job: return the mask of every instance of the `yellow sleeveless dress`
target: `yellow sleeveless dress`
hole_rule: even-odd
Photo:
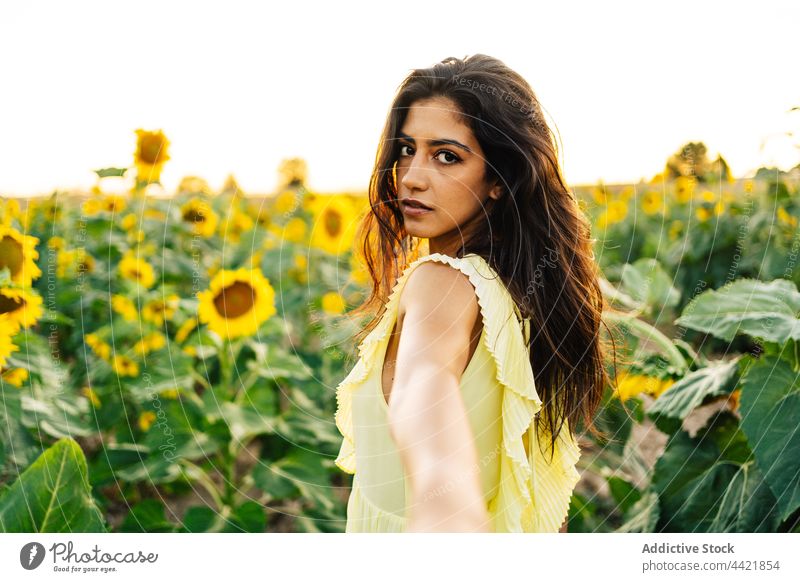
[[[536,391],[526,342],[530,332],[528,318],[521,319],[519,309],[500,278],[482,257],[471,253],[460,259],[434,252],[419,258],[408,265],[395,284],[381,320],[359,346],[359,359],[336,390],[337,402],[336,425],[344,438],[335,465],[354,476],[347,506],[346,532],[403,532],[407,518],[406,500],[411,500],[410,485],[388,426],[388,408],[382,391],[381,378],[385,354],[398,312],[400,295],[411,272],[424,261],[436,261],[447,264],[465,273],[475,289],[483,321],[481,339],[461,378],[460,385],[478,455],[478,473],[494,532],[558,532],[567,514],[571,496],[579,477],[576,465],[581,451],[564,422],[550,463],[549,433],[536,429],[536,419],[542,403]]]

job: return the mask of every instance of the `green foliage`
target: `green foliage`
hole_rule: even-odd
[[[53,196],[31,214],[26,231],[39,239],[41,276],[33,287],[47,301],[38,325],[12,338],[19,349],[8,357],[6,368],[28,371],[22,387],[0,382],[0,524],[4,531],[246,532],[281,531],[316,532],[344,530],[348,479],[332,464],[342,440],[334,424],[335,386],[346,375],[350,342],[360,323],[320,313],[321,296],[336,288],[351,306],[366,292],[348,279],[350,260],[280,235],[290,217],[312,222],[303,204],[279,214],[228,196],[207,196],[194,190],[167,202],[129,197],[125,209],[91,211]],[[709,160],[695,143],[689,156],[676,155],[674,171],[681,179],[635,187],[607,188],[587,209],[598,237],[597,259],[609,280],[603,283],[608,300],[628,312],[606,312],[605,321],[622,331],[627,372],[670,388],[659,392],[641,392],[623,402],[608,389],[596,421],[605,436],[584,435],[580,470],[593,476],[579,483],[569,509],[570,532],[796,531],[800,499],[797,374],[800,369],[800,277],[789,261],[800,210],[791,176],[771,175],[764,181],[733,183],[724,159]],[[179,339],[179,330],[198,316],[198,290],[207,288],[215,270],[258,267],[275,286],[277,313],[249,337],[225,340],[200,323]],[[181,214],[182,204],[199,195],[222,220],[210,236],[196,236]],[[120,260],[133,252],[154,267],[156,282],[148,288],[120,276]],[[60,273],[64,256],[48,247],[60,237],[69,251],[83,250],[94,259],[94,268],[79,274]],[[120,373],[112,359],[90,345],[90,337],[137,364],[135,373]],[[167,341],[145,354],[137,353],[137,342],[157,332]],[[176,296],[161,321],[144,316],[155,302]],[[123,317],[114,304],[121,296],[134,302],[135,318]],[[235,210],[253,218],[253,226],[236,233]],[[123,169],[98,169],[98,180],[121,176]],[[1,270],[0,284],[9,285],[9,271]]]
[[[767,283],[755,280],[745,279],[735,281],[718,290],[708,290],[692,300],[676,323],[683,326],[712,334],[730,342],[736,334],[744,334],[770,342],[783,343],[790,339],[800,340],[800,320],[796,317],[800,309],[800,293],[792,282],[784,280],[777,280]]]
[[[92,497],[88,480],[86,460],[80,446],[73,439],[61,439],[41,454],[0,497],[0,532],[101,532],[105,530],[103,518]]]
[[[730,393],[736,386],[738,378],[738,368],[737,359],[728,361],[716,362],[688,374],[668,388],[648,410],[648,414],[654,417],[660,415],[683,420],[691,412],[710,397]]]
[[[797,427],[800,416],[800,384],[797,372],[785,360],[772,357],[765,357],[750,366],[742,379],[741,413],[742,417],[741,427],[752,447],[757,463],[779,506],[781,519],[787,519],[800,505],[800,432]]]
[[[632,321],[633,315],[614,314],[613,321],[622,323],[631,337],[648,339],[650,352],[640,350],[648,344],[636,340],[626,346],[636,357],[628,365],[628,373],[656,379],[676,378],[675,382],[655,398],[635,398],[623,404],[613,398],[604,401],[596,424],[617,439],[593,439],[599,448],[592,469],[614,474],[606,477],[609,493],[616,506],[607,515],[620,532],[739,532],[786,531],[796,529],[800,506],[800,434],[796,429],[800,406],[800,384],[796,383],[800,365],[800,343],[797,338],[800,327],[800,294],[792,281],[785,279],[770,281],[738,279],[722,287],[695,294],[674,324],[707,334],[725,343],[702,341],[693,345],[682,339],[669,340],[651,331],[646,323]],[[654,467],[643,466],[633,432],[639,427],[654,430],[651,423],[668,437],[664,450],[656,455]],[[621,291],[638,300],[637,313],[653,315],[652,309],[643,308],[651,294],[645,278],[635,266],[624,265]],[[582,496],[570,511],[576,520],[576,531],[602,527],[592,512],[603,512],[599,505]],[[672,353],[666,343],[670,343],[688,365],[684,370],[670,364],[663,354]],[[619,414],[632,404],[646,415]],[[748,351],[738,354],[735,347],[741,339]],[[637,475],[638,488],[625,475]],[[722,347],[723,353],[714,353],[715,347]]]
[[[660,509],[657,532],[751,532],[774,531],[779,522],[776,501],[754,460],[745,436],[739,428],[736,418],[728,413],[721,413],[713,418],[697,437],[693,438],[681,431],[671,439],[663,455],[658,459],[653,476],[653,487],[659,497]]]

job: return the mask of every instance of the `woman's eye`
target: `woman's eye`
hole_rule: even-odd
[[[446,150],[442,150],[435,155],[442,162],[449,165],[461,161],[455,154],[451,152]],[[439,156],[444,156],[443,158]]]
[[[409,148],[411,147],[406,144],[404,144],[400,146],[400,155],[402,156],[411,155],[405,152],[404,148]]]

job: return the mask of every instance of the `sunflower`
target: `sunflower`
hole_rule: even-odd
[[[84,341],[92,350],[97,356],[104,360],[109,361],[111,356],[111,346],[102,340],[94,333],[89,333],[84,336]]]
[[[604,229],[612,225],[622,221],[626,217],[628,208],[626,202],[619,200],[615,200],[610,202],[605,210],[600,215],[597,220],[598,227]]]
[[[702,206],[696,208],[695,215],[699,222],[704,222],[708,221],[712,214],[710,210]]]
[[[83,248],[69,250],[61,250],[57,256],[57,267],[56,274],[58,278],[73,278],[79,275],[93,272],[95,267],[95,258]]]
[[[47,240],[47,247],[54,250],[58,251],[59,250],[63,250],[66,246],[66,242],[64,238],[60,236],[54,236]]]
[[[343,313],[345,309],[346,305],[344,300],[340,294],[336,292],[328,292],[323,295],[321,302],[322,308],[326,313],[336,315]]]
[[[161,130],[155,131],[148,131],[141,129],[136,129],[137,143],[134,160],[137,171],[137,182],[144,183],[159,182],[162,169],[165,162],[170,159],[167,151],[170,144],[168,140]]]
[[[296,217],[289,220],[284,227],[282,235],[284,239],[290,242],[303,242],[307,233],[307,225],[305,221],[298,217]]]
[[[160,392],[159,394],[162,398],[171,399],[173,400],[178,398],[180,393],[177,388],[170,388],[172,389],[167,389]]]
[[[253,335],[264,321],[276,314],[274,288],[258,269],[241,269],[235,270],[221,270],[214,276],[207,291],[196,293],[199,300],[198,315],[201,323],[207,323],[210,329],[221,337],[230,339],[242,336]]]
[[[254,222],[252,218],[237,208],[233,208],[230,214],[220,224],[220,235],[224,238],[228,238],[233,242],[239,242],[242,234],[251,230],[254,226]]]
[[[274,210],[276,213],[284,215],[293,213],[299,207],[299,197],[298,193],[291,189],[287,189],[274,198]]]
[[[130,358],[123,355],[114,355],[112,364],[114,371],[121,376],[137,376],[139,373],[139,366]]]
[[[176,294],[171,294],[165,298],[161,298],[149,301],[144,307],[142,311],[142,316],[144,320],[154,323],[157,326],[162,326],[165,320],[171,320],[174,315],[180,299]]]
[[[679,203],[687,203],[693,196],[696,184],[696,180],[692,177],[680,176],[676,180],[676,188],[675,192],[676,198]]]
[[[12,282],[28,287],[32,284],[32,280],[41,276],[41,271],[35,262],[40,256],[36,249],[39,239],[35,237],[23,234],[12,227],[0,225],[0,270],[8,268]]]
[[[790,215],[783,206],[778,206],[777,212],[777,216],[779,223],[792,227],[796,227],[798,222],[797,217]]]
[[[715,201],[717,197],[715,193],[710,190],[705,190],[701,191],[699,195],[701,200],[704,202],[708,202],[710,203]]]
[[[199,198],[193,198],[181,207],[182,220],[191,226],[195,234],[208,238],[214,235],[219,219],[209,203]]]
[[[304,210],[311,212],[319,204],[321,196],[317,194],[309,191],[305,191],[302,201],[302,206]]]
[[[7,316],[10,320],[22,328],[28,328],[35,324],[38,319],[42,317],[43,311],[41,307],[43,300],[36,292],[31,289],[7,287],[5,288],[0,288],[0,314]]]
[[[683,222],[679,220],[674,220],[671,224],[668,233],[670,240],[676,240],[681,233],[683,229]]]
[[[120,275],[124,278],[136,282],[147,288],[151,287],[155,281],[155,276],[153,268],[146,262],[142,259],[136,257],[129,252],[124,255],[119,264]]]
[[[125,210],[127,202],[125,197],[118,195],[104,195],[101,202],[103,210],[113,213],[119,213]]]
[[[320,200],[314,204],[314,223],[312,228],[310,244],[315,247],[336,255],[343,253],[352,247],[358,223],[358,213],[350,201],[345,198],[337,196],[326,196],[324,200]]]
[[[93,197],[84,201],[81,206],[81,210],[84,215],[89,216],[93,216],[99,213],[103,208],[103,204],[101,200],[97,197]]]
[[[18,388],[22,386],[22,385],[29,376],[28,370],[24,368],[10,368],[12,369],[3,370],[1,375],[3,383],[4,381]]]
[[[140,429],[144,432],[148,431],[156,419],[156,414],[152,411],[144,411],[140,416],[138,420],[138,424]]]
[[[0,200],[0,215],[2,218],[2,225],[9,226],[13,220],[20,218],[21,214],[19,202],[13,198],[9,198]]]
[[[175,338],[175,342],[181,343],[186,340],[189,335],[196,326],[197,322],[196,318],[189,318],[182,324],[176,333]]]
[[[655,398],[657,398],[674,383],[674,379],[661,379],[654,377],[637,374],[623,374],[614,392],[622,402],[641,393],[646,393]]]
[[[258,206],[248,203],[248,210],[251,215],[255,217],[255,221],[261,226],[267,228],[272,222],[272,218],[267,204],[263,201],[258,203]]]
[[[159,332],[153,332],[138,341],[134,346],[134,352],[138,355],[142,357],[151,352],[159,350],[166,345],[166,338]]]
[[[7,315],[0,315],[0,366],[5,366],[6,360],[11,354],[19,349],[12,341],[13,336],[18,332],[19,328],[18,324],[10,319]]]
[[[282,161],[279,167],[278,171],[281,178],[281,185],[288,187],[294,187],[304,185],[307,179],[307,163],[301,158],[290,158]]]
[[[641,206],[646,215],[652,215],[663,212],[664,208],[663,196],[657,191],[648,191],[642,196]]]
[[[298,253],[294,255],[293,262],[293,266],[288,269],[287,274],[299,283],[304,284],[308,282],[307,265],[308,265],[307,256]]]
[[[112,296],[111,303],[112,309],[126,320],[132,322],[138,320],[138,312],[135,305],[131,299],[123,295],[117,294]]]
[[[101,402],[97,394],[92,388],[88,386],[84,386],[81,390],[81,392],[90,402],[94,408],[98,408],[101,406]]]
[[[592,197],[594,201],[597,205],[604,206],[611,200],[611,195],[609,191],[602,185],[596,185],[592,190]]]
[[[138,218],[136,214],[130,213],[132,214],[128,214],[121,219],[119,223],[120,226],[124,231],[129,232],[133,230],[137,226],[138,222]]]

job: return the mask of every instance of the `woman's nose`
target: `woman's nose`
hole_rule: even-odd
[[[414,157],[405,169],[401,179],[401,184],[406,188],[410,190],[423,190],[427,189],[427,173],[430,171],[421,164],[416,155]]]

